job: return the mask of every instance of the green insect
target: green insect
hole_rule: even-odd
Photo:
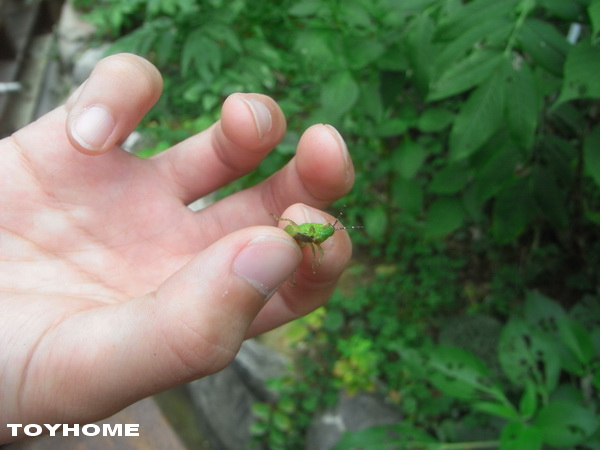
[[[269,214],[278,221],[286,221],[291,223],[283,229],[295,240],[301,248],[309,244],[311,249],[313,257],[312,269],[314,274],[316,268],[320,266],[325,253],[320,244],[327,240],[337,231],[347,229],[360,229],[364,227],[360,226],[342,227],[336,228],[335,226],[339,221],[341,215],[341,211],[335,221],[336,222],[323,224],[319,223],[304,223],[299,225],[290,219],[277,217],[273,214]],[[319,257],[316,261],[316,256],[315,247],[319,252]]]

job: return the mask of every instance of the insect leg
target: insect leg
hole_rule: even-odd
[[[314,244],[310,247],[313,249],[313,273],[316,273],[315,269],[321,265],[325,253],[319,243],[312,243]],[[315,265],[315,261],[316,257],[314,249],[315,245],[319,252],[319,257],[317,262]]]
[[[276,220],[279,221],[287,221],[291,224],[296,227],[298,227],[298,225],[293,221],[291,219],[283,218],[278,217],[271,213],[270,215]]]

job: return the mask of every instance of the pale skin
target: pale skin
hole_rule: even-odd
[[[0,143],[0,319],[0,423],[88,423],[107,417],[135,401],[168,388],[216,372],[232,361],[243,340],[311,312],[326,302],[350,257],[351,244],[345,231],[321,244],[327,252],[317,273],[312,274],[310,252],[303,254],[291,236],[273,225],[269,212],[277,211],[299,223],[332,223],[333,218],[320,210],[349,191],[355,177],[344,141],[332,127],[316,124],[305,131],[292,161],[263,183],[238,193],[194,214],[186,205],[254,169],[284,136],[286,123],[275,101],[260,94],[234,94],[224,102],[221,119],[209,129],[182,142],[155,158],[143,161],[117,147],[158,99],[163,84],[160,75],[150,63],[133,55],[121,54],[102,60],[85,84],[65,104]],[[0,427],[0,443],[11,441],[9,428]],[[294,271],[296,286],[284,283]]]

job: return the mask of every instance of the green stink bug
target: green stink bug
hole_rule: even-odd
[[[272,214],[271,216],[278,221],[286,221],[291,224],[284,228],[284,231],[294,238],[301,248],[309,244],[311,249],[313,257],[313,273],[315,273],[315,269],[320,266],[324,255],[324,251],[320,244],[332,236],[337,231],[347,229],[357,229],[364,228],[361,226],[341,227],[337,228],[334,226],[337,224],[342,213],[340,212],[334,223],[304,223],[299,225],[290,219],[278,217]],[[315,263],[316,256],[315,247],[319,250],[319,260]]]

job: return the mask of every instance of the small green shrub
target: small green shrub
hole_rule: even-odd
[[[424,346],[417,351],[406,349],[399,352],[411,372],[429,389],[456,400],[443,411],[445,419],[441,427],[439,421],[423,421],[417,426],[409,420],[397,426],[379,427],[348,434],[337,444],[336,449],[362,448],[416,448],[431,449],[514,448],[540,449],[545,445],[555,448],[598,448],[600,444],[600,304],[597,297],[586,299],[572,308],[568,315],[559,304],[538,293],[530,292],[522,313],[513,315],[503,329],[498,344],[497,361],[503,372],[497,373],[479,358],[462,348],[438,346]],[[487,427],[489,437],[487,441],[443,442],[444,438],[474,435]]]

